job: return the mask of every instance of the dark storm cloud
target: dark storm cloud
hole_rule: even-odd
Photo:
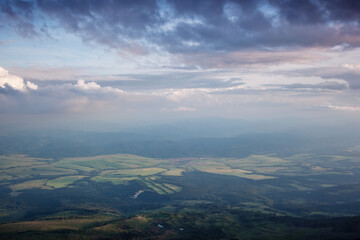
[[[33,36],[37,34],[36,27],[34,24],[34,9],[35,7],[33,2],[23,1],[4,1],[0,3],[0,26],[4,27],[6,26],[15,28],[17,32],[23,36],[28,37]]]
[[[233,1],[229,0],[199,1],[184,0],[180,1],[160,1],[148,0],[144,1],[80,0],[67,1],[39,0],[30,1],[10,0],[0,2],[0,19],[3,26],[14,28],[24,36],[34,36],[55,27],[59,27],[80,37],[85,41],[94,42],[115,49],[120,49],[138,54],[145,54],[152,50],[149,43],[159,47],[164,50],[173,53],[227,51],[240,50],[246,48],[258,48],[316,46],[327,47],[342,44],[352,47],[360,46],[360,1],[354,0],[341,1],[337,0],[305,0],[299,1],[281,0]]]
[[[356,0],[327,0],[329,1],[313,0],[294,1],[290,0],[270,0],[269,2],[275,6],[280,12],[281,16],[287,19],[291,23],[304,25],[311,24],[326,23],[332,21],[346,22],[350,22],[354,21],[359,22],[360,18],[360,2]]]

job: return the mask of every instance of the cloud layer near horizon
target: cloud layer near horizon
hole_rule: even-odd
[[[0,113],[24,114],[51,114],[55,113],[104,114],[105,119],[108,114],[119,115],[126,115],[130,114],[144,116],[151,114],[160,114],[164,115],[175,112],[190,112],[195,116],[205,116],[209,113],[223,115],[230,117],[247,117],[252,116],[263,117],[271,112],[275,115],[279,115],[283,111],[298,111],[299,115],[318,111],[337,110],[352,112],[357,112],[360,107],[343,105],[355,103],[348,98],[355,97],[353,90],[349,89],[346,81],[339,79],[323,79],[319,77],[315,77],[304,79],[300,77],[287,77],[279,75],[276,78],[276,84],[263,84],[267,78],[273,79],[273,77],[259,74],[247,75],[250,81],[234,79],[227,80],[230,84],[211,84],[201,87],[154,88],[150,89],[138,88],[129,92],[113,86],[99,85],[105,83],[80,80],[73,82],[58,83],[39,86],[29,81],[25,84],[22,78],[10,74],[5,70],[1,68],[3,74],[0,77],[0,96],[3,102],[9,104],[3,104],[0,109]],[[251,78],[265,80],[254,86]],[[216,81],[222,82],[222,78]]]

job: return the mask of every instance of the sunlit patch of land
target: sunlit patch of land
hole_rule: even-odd
[[[47,179],[42,179],[38,180],[32,180],[24,182],[17,184],[11,185],[10,188],[14,191],[18,191],[28,189],[38,188],[43,189],[51,189],[50,187],[46,185],[47,181]]]
[[[66,177],[62,177],[54,179],[47,181],[46,185],[55,188],[61,188],[66,187],[72,184],[76,181],[86,176],[64,176]]]
[[[182,176],[182,175],[185,170],[183,169],[174,168],[174,169],[167,170],[167,171],[162,173],[162,175],[171,176]]]
[[[138,177],[124,177],[110,176],[105,175],[101,176],[96,176],[90,179],[97,182],[110,182],[115,185],[120,184],[128,184],[129,181],[140,180],[140,178]]]

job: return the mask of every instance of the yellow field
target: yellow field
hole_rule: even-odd
[[[42,189],[52,189],[48,186],[46,186],[47,180],[48,179],[44,179],[40,180],[33,180],[24,182],[19,184],[11,185],[10,187],[13,191],[17,191],[27,189],[39,188]]]
[[[182,176],[182,174],[185,170],[184,169],[174,168],[162,173],[162,175],[171,176]]]
[[[46,185],[55,188],[60,188],[67,187],[68,185],[72,184],[76,181],[86,176],[65,176],[67,177],[62,177],[47,181]]]

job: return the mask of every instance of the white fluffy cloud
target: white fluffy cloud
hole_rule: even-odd
[[[26,82],[26,87],[33,90],[37,90],[38,88],[39,87],[35,84],[29,81]]]
[[[84,92],[100,94],[101,95],[102,94],[106,95],[107,94],[111,94],[120,95],[124,93],[124,91],[118,88],[110,87],[112,86],[107,86],[103,87],[98,84],[95,82],[85,82],[85,80],[81,79],[79,80],[78,80],[76,84],[72,85],[73,88],[80,90]]]
[[[80,89],[83,90],[97,90],[101,88],[101,86],[94,82],[87,82],[87,83],[83,80],[79,80],[78,80],[76,85],[75,83],[75,87]]]
[[[0,87],[4,89],[8,87],[12,88],[12,89],[24,92],[28,90],[28,89],[33,90],[37,90],[38,88],[39,87],[35,84],[29,81],[28,81],[25,83],[23,79],[20,77],[13,75],[9,74],[9,72],[3,68],[1,66],[0,68]]]

